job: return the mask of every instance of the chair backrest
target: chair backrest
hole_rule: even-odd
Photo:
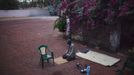
[[[42,46],[38,46],[40,47],[38,48],[40,52],[40,54],[44,55],[45,53],[46,55],[46,51],[48,47],[47,45],[40,45]]]

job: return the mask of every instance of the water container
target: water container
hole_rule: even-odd
[[[88,65],[86,69],[86,73],[88,74],[85,75],[90,75],[90,66]]]

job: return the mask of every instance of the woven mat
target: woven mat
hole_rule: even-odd
[[[57,57],[59,58],[55,58],[54,60],[56,64],[61,65],[59,64],[63,64],[67,62],[69,62],[61,57]]]

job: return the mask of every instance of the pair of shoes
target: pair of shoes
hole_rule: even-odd
[[[81,73],[85,73],[86,72],[86,68],[85,70],[84,68],[80,63],[76,63],[76,66],[78,70],[80,70]]]

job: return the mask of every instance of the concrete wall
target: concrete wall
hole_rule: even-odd
[[[47,9],[35,8],[30,8],[32,9],[28,9],[14,10],[0,10],[0,17],[20,17],[33,16],[48,16],[49,14],[48,10]]]

